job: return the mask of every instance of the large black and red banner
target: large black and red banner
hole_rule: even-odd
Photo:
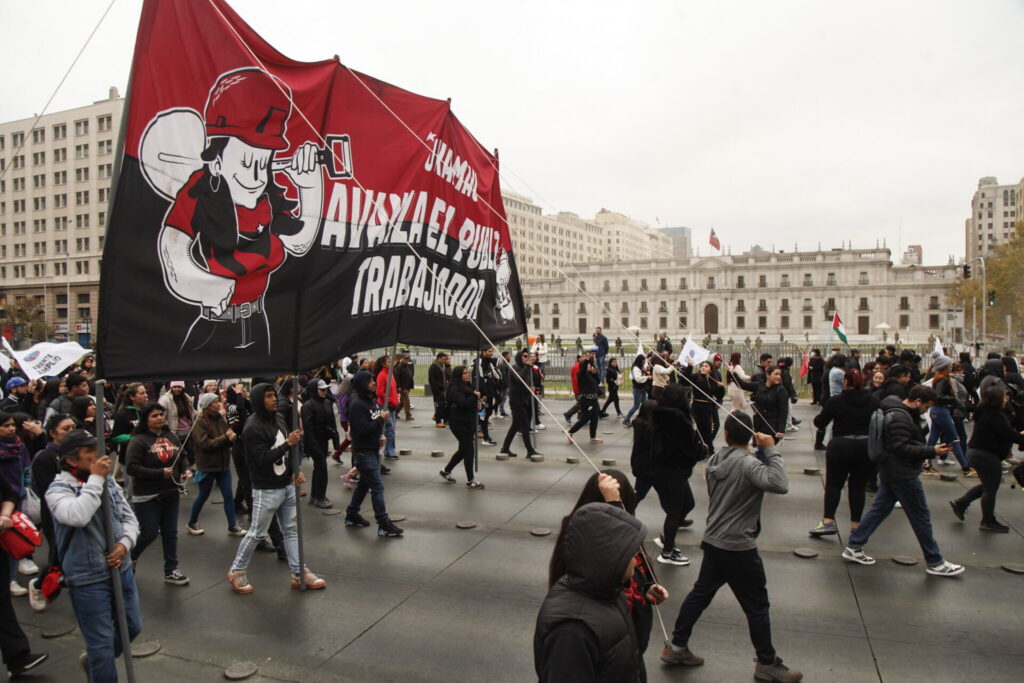
[[[525,332],[524,309],[500,192],[496,158],[480,145],[451,112],[449,102],[420,96],[348,69],[335,59],[305,64],[287,58],[261,39],[223,0],[145,0],[137,39],[125,122],[125,148],[102,260],[98,354],[101,376],[108,378],[246,376],[311,368],[356,350],[396,343],[475,349],[482,342],[472,320],[493,340],[504,340]]]

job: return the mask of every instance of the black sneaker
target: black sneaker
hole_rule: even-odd
[[[982,522],[979,526],[979,530],[998,533],[1009,533],[1009,527],[1002,524],[994,520],[989,522]]]
[[[256,550],[260,552],[276,552],[276,547],[266,539],[262,539],[256,546]]]
[[[370,526],[370,522],[364,518],[357,512],[355,513],[347,513],[345,519],[345,525],[351,527],[366,527]]]
[[[390,474],[392,470],[388,467],[382,464],[380,467],[380,471],[382,475],[388,475]]]
[[[379,524],[378,529],[378,536],[387,537],[400,537],[404,533],[403,529],[398,527],[389,519]]]
[[[165,574],[165,583],[180,586],[184,586],[189,584],[189,578],[177,570],[172,571],[172,572]]]
[[[953,513],[960,521],[965,521],[965,508],[960,505],[957,501],[949,501],[949,505],[951,506]]]
[[[45,653],[35,653],[29,652],[24,655],[18,663],[9,667],[10,678],[14,678],[30,671],[36,668],[42,664],[47,660],[49,655]]]
[[[774,683],[796,683],[802,680],[803,677],[801,672],[795,670],[791,670],[782,662],[781,658],[776,657],[775,661],[770,664],[763,664],[755,659],[755,671],[754,676],[755,680],[764,681],[768,681]]]

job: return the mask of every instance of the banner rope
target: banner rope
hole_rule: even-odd
[[[66,71],[40,112],[33,121],[31,126],[24,136],[20,145],[12,151],[12,167],[13,165],[13,158],[17,157],[24,147],[26,143],[27,135],[35,129],[36,125],[46,112],[55,97],[60,90],[72,70],[98,30],[117,0],[111,0],[97,23],[88,36],[86,40]],[[5,166],[0,172],[0,180],[4,179],[8,167]]]

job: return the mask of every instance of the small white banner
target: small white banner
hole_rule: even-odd
[[[41,342],[24,351],[14,351],[11,347],[6,338],[3,338],[3,345],[14,359],[18,361],[20,367],[30,380],[34,380],[44,376],[55,376],[81,358],[90,352],[75,342],[57,343]]]

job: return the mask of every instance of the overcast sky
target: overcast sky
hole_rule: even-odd
[[[833,247],[848,239],[858,246],[923,244],[927,264],[964,254],[964,224],[979,177],[993,175],[1002,183],[1017,183],[1024,174],[1024,4],[1019,0],[953,1],[763,2],[450,1],[234,0],[234,8],[273,45],[293,58],[313,61],[337,54],[351,67],[428,97],[452,97],[454,111],[486,147],[500,149],[505,187],[531,196],[549,212],[568,209],[586,217],[605,207],[653,224],[693,226],[703,254],[711,226],[735,253],[755,243],[779,249]],[[0,121],[27,117],[40,110],[107,5],[107,0],[4,0],[0,5],[0,53],[3,65]],[[119,0],[48,110],[59,111],[103,98],[111,84],[125,91],[141,0]]]

